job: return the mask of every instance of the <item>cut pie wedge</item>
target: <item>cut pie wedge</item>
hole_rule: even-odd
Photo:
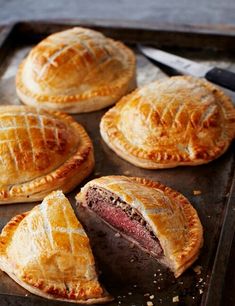
[[[55,191],[46,197],[40,205],[36,206],[30,211],[14,217],[4,228],[0,236],[0,268],[10,276],[16,282],[29,291],[35,294],[46,298],[86,304],[107,302],[112,298],[104,291],[99,283],[96,274],[94,258],[90,247],[89,240],[82,226],[77,219],[69,202],[61,191]]]
[[[202,226],[196,211],[185,197],[181,194],[159,183],[140,178],[120,176],[106,176],[91,181],[84,186],[76,198],[79,204],[86,207],[94,212],[109,225],[119,231],[122,235],[136,244],[145,251],[149,253],[161,263],[168,267],[176,277],[180,276],[197,258],[201,247],[203,243],[203,233]]]

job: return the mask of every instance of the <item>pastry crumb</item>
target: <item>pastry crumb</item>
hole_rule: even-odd
[[[151,294],[149,293],[145,293],[144,296],[149,296]]]
[[[128,171],[124,171],[123,174],[128,175],[130,174],[130,171],[126,170]]]
[[[174,296],[172,299],[173,304],[174,303],[179,302],[179,296]]]
[[[114,236],[117,238],[120,238],[121,237],[120,233],[117,232],[117,234],[116,232]]]
[[[155,273],[154,276],[155,277],[158,275]]]
[[[132,292],[128,292],[128,295],[132,295]]]
[[[193,268],[194,272],[199,275],[201,274],[202,266],[197,265],[197,266]]]
[[[155,284],[158,282],[155,280],[152,282]]]
[[[149,297],[151,300],[154,299],[154,295],[150,295]]]
[[[147,306],[153,306],[153,305],[152,301],[147,301]]]
[[[199,289],[199,293],[200,295],[203,294],[203,290],[201,289]]]
[[[201,190],[193,190],[193,194],[196,195],[201,195],[202,191],[201,193]]]

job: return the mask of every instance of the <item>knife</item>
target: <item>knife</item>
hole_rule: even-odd
[[[190,75],[198,77],[203,77],[212,82],[229,89],[235,92],[235,73],[227,70],[216,67],[211,66],[204,64],[200,64],[196,62],[172,54],[152,47],[142,45],[138,45],[139,50],[147,57],[176,70],[183,74]]]

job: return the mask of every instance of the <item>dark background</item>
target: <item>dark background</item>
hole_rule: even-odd
[[[235,0],[141,0],[132,1],[122,0],[36,0],[0,0],[0,24],[4,24],[19,20],[32,19],[30,20],[43,19],[83,19],[92,21],[92,19],[121,20],[134,20],[141,23],[158,24],[198,25],[225,25],[225,29],[235,24]],[[232,251],[224,286],[225,288],[221,306],[235,306],[235,240],[234,238]]]

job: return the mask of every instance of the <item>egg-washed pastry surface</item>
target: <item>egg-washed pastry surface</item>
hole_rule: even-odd
[[[84,186],[76,197],[78,203],[83,206],[94,212],[100,217],[109,225],[114,228],[145,251],[149,253],[161,263],[167,266],[174,273],[175,277],[179,276],[197,259],[201,247],[203,243],[203,231],[202,226],[196,211],[185,197],[181,194],[162,184],[141,178],[118,176],[106,176],[90,181]]]
[[[82,226],[77,219],[70,204],[61,191],[55,191],[46,197],[40,205],[36,206],[30,211],[14,217],[9,222],[4,228],[0,236],[0,269],[7,273],[16,282],[29,291],[35,294],[46,298],[78,303],[85,303],[89,304],[109,301],[111,298],[104,290],[99,283],[96,274],[94,258],[90,247],[89,240]]]
[[[96,31],[80,27],[76,27],[65,31],[53,34],[43,40],[36,46],[31,51],[27,57],[20,65],[17,73],[16,82],[17,94],[22,102],[29,105],[60,110],[71,113],[89,112],[103,108],[114,103],[127,93],[136,87],[136,71],[135,56],[133,52],[122,43],[106,37],[102,34]]]
[[[90,139],[83,127],[79,124],[71,117],[63,113],[41,110],[35,108],[23,106],[0,106],[0,113],[0,203],[25,202],[40,200],[53,190],[60,188],[65,192],[70,191],[88,175],[92,171],[94,164],[93,147]]]
[[[223,93],[219,88],[204,80],[186,76],[179,76],[161,80],[152,83],[136,90],[122,99],[104,115],[101,121],[101,134],[104,140],[108,145],[112,149],[122,158],[137,166],[150,169],[163,168],[168,168],[183,165],[197,165],[210,162],[224,153],[235,136],[235,109],[230,98]]]

